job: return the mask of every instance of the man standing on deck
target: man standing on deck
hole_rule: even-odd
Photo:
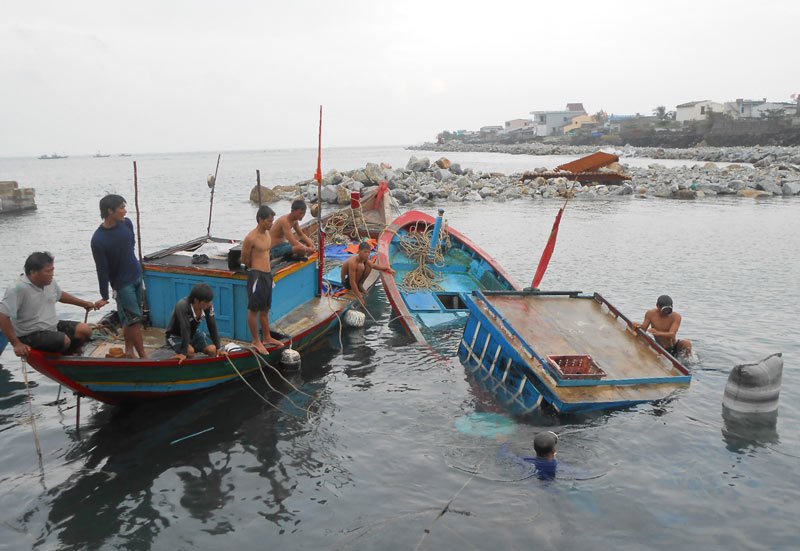
[[[279,258],[291,253],[296,257],[304,257],[312,255],[316,250],[313,241],[301,230],[300,223],[306,213],[307,207],[305,201],[300,198],[292,202],[290,213],[277,219],[270,230],[271,244],[270,254],[271,258]]]
[[[262,354],[268,353],[264,345],[282,345],[281,341],[270,336],[269,313],[272,301],[273,279],[271,272],[270,253],[271,240],[270,233],[274,220],[275,213],[268,205],[262,205],[258,210],[256,215],[257,227],[246,236],[243,243],[241,257],[242,263],[250,269],[248,277],[247,289],[248,297],[248,323],[253,339],[252,344]],[[263,339],[259,338],[259,320],[260,320]]]
[[[364,296],[366,292],[363,285],[373,268],[394,275],[395,271],[390,267],[371,262],[370,257],[371,245],[366,242],[362,242],[359,246],[358,253],[344,262],[341,268],[341,278],[344,288],[351,290],[361,304],[366,307]]]
[[[676,359],[679,354],[692,355],[692,343],[688,340],[678,340],[676,336],[682,320],[681,315],[673,311],[673,300],[667,295],[660,295],[657,300],[656,308],[647,311],[643,323],[633,323],[634,327],[650,332],[658,343]]]
[[[91,240],[91,249],[95,261],[101,297],[100,306],[107,304],[109,299],[109,283],[115,293],[119,317],[122,325],[125,342],[125,353],[127,358],[147,358],[143,344],[142,330],[143,314],[143,293],[142,270],[134,252],[135,236],[131,220],[127,216],[125,199],[118,195],[110,194],[100,199],[99,208],[103,222],[96,230]]]
[[[66,320],[59,320],[55,308],[55,302],[77,305],[88,310],[97,309],[106,303],[99,301],[94,303],[77,298],[62,290],[54,279],[54,257],[45,252],[34,252],[25,260],[24,273],[13,287],[9,287],[0,303],[0,328],[12,345],[17,357],[26,358],[32,348],[46,352],[65,353],[78,350],[84,341],[91,338],[92,330],[89,324]]]

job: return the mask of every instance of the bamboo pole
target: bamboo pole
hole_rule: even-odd
[[[211,237],[210,231],[212,218],[213,204],[214,194],[217,181],[217,177],[221,154],[219,154],[217,161],[213,180],[213,184],[211,190],[211,194],[209,214],[209,218],[207,232],[207,237]]]
[[[262,204],[261,183],[260,172],[257,168],[256,172],[257,178],[257,186],[258,204],[259,208]]]

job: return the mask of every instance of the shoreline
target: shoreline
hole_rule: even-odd
[[[412,155],[404,168],[393,168],[386,164],[367,163],[366,167],[345,171],[331,170],[323,177],[322,201],[329,204],[347,204],[353,191],[363,192],[383,181],[387,182],[394,198],[402,205],[431,205],[434,201],[463,202],[529,200],[561,198],[569,194],[576,199],[590,200],[617,197],[656,198],[689,200],[720,196],[755,198],[788,197],[800,195],[800,166],[775,160],[770,154],[751,165],[731,164],[720,168],[711,161],[691,166],[666,167],[655,162],[645,167],[628,166],[622,158],[614,169],[631,177],[629,181],[611,185],[594,182],[580,183],[555,174],[522,182],[523,173],[485,172],[463,167],[442,157],[433,162],[427,157],[418,158]],[[300,195],[311,202],[317,200],[317,183],[313,180],[304,180],[295,185],[274,188],[275,200],[291,200]],[[553,171],[555,167],[537,167],[536,172]],[[599,149],[592,147],[580,152],[588,154]],[[577,154],[571,147],[568,154]]]
[[[452,141],[443,144],[425,143],[421,145],[406,147],[410,150],[444,152],[479,152],[500,153],[516,155],[571,155],[582,156],[601,151],[617,154],[622,161],[624,157],[642,157],[656,159],[694,160],[702,162],[723,162],[755,164],[760,163],[764,166],[775,164],[789,164],[800,165],[800,146],[757,146],[747,147],[743,146],[725,147],[700,146],[689,148],[641,147],[628,145],[622,146],[606,145],[577,145],[535,142],[512,144],[484,143],[469,144],[456,141]]]

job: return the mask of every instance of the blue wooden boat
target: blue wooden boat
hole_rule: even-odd
[[[692,378],[689,370],[667,352],[649,335],[633,327],[632,322],[599,294],[584,295],[579,292],[543,292],[534,290],[517,292],[476,291],[465,300],[470,313],[458,350],[459,359],[480,384],[496,395],[509,411],[518,414],[530,413],[546,402],[560,413],[585,412],[660,400],[689,385]]]
[[[409,211],[395,220],[381,235],[378,246],[379,262],[396,270],[394,275],[381,271],[381,278],[384,289],[395,313],[409,333],[419,342],[426,342],[438,332],[450,331],[467,320],[469,313],[465,301],[467,296],[475,290],[516,290],[520,287],[495,259],[461,233],[443,223],[443,210],[436,219],[420,211]],[[439,248],[440,255],[437,260],[432,259],[424,264],[435,281],[433,288],[409,289],[404,283],[406,276],[420,268],[420,262],[408,255],[402,244],[416,238],[431,243],[433,248]]]
[[[287,346],[301,350],[338,326],[344,313],[356,303],[353,293],[343,290],[334,294],[320,291],[320,265],[316,254],[306,260],[273,259],[272,270],[275,284],[270,320],[271,333],[284,344],[267,348],[268,354],[259,359],[247,348],[232,352],[229,357],[210,358],[200,354],[179,364],[164,347],[164,333],[176,302],[187,295],[194,285],[201,282],[209,284],[214,291],[214,304],[219,332],[224,342],[247,344],[252,339],[247,324],[247,272],[242,268],[229,265],[228,254],[209,255],[207,264],[192,264],[192,258],[201,246],[210,244],[224,250],[234,244],[229,240],[204,237],[144,257],[143,263],[150,319],[153,329],[145,331],[145,347],[150,357],[146,360],[107,357],[111,347],[121,345],[110,342],[95,341],[85,346],[82,356],[68,356],[32,351],[27,362],[43,374],[83,395],[111,404],[129,403],[207,390],[263,368],[263,360],[277,366],[281,349]],[[391,207],[389,194],[374,192],[364,198],[359,207],[366,229],[362,226],[358,236],[376,237],[384,229]],[[375,271],[364,284],[368,291],[379,278]],[[308,235],[316,235],[317,222],[313,221],[304,228]],[[338,271],[335,264],[328,269]]]

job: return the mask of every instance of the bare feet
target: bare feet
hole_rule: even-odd
[[[267,346],[283,346],[283,342],[274,338],[270,336],[269,338],[263,341],[263,344]]]
[[[255,347],[258,352],[262,354],[267,354],[267,351],[263,344],[258,340],[254,340],[251,344]]]

